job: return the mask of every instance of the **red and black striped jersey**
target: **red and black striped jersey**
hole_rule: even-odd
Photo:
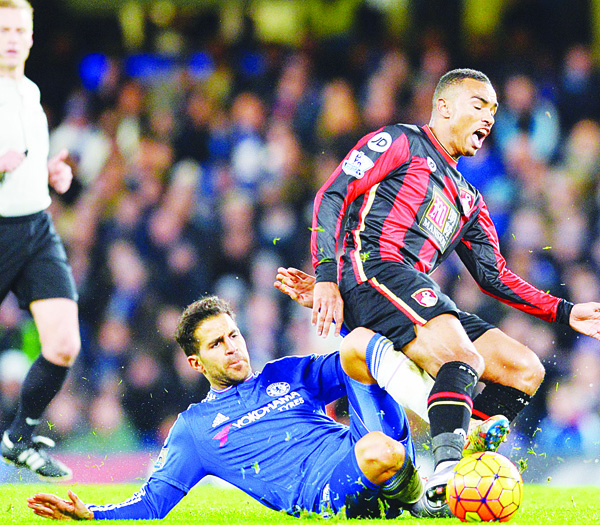
[[[509,270],[500,252],[498,236],[482,196],[456,169],[457,165],[427,126],[395,124],[380,129],[363,137],[348,154],[318,192],[314,204],[311,244],[312,259],[318,281],[341,282],[346,290],[375,276],[387,262],[405,264],[429,274],[455,250],[482,290],[503,302],[547,321],[560,321],[567,324],[572,304],[539,290]],[[342,228],[344,232],[343,252],[339,266],[335,258]]]

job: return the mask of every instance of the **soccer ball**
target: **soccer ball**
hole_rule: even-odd
[[[446,495],[447,502],[452,513],[463,522],[498,521],[504,522],[509,520],[519,508],[523,495],[523,483],[522,478],[516,466],[506,457],[494,452],[487,451],[475,453],[462,459],[454,469],[454,474],[447,486]]]

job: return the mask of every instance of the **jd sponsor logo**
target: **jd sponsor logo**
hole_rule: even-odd
[[[391,146],[392,142],[392,138],[390,134],[386,132],[380,132],[374,136],[368,141],[367,146],[372,150],[378,152],[383,152],[387,150]]]

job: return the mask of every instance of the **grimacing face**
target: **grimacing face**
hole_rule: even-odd
[[[33,42],[33,22],[31,13],[27,9],[11,8],[0,8],[0,75],[16,78],[24,73],[24,65],[29,55]]]
[[[196,329],[195,335],[198,342],[198,355],[187,356],[190,366],[205,376],[213,388],[219,390],[242,382],[252,374],[246,343],[235,321],[227,314],[220,314],[202,321]]]
[[[468,78],[455,85],[448,88],[441,96],[445,101],[449,127],[449,142],[446,146],[451,156],[456,159],[461,156],[473,156],[482,146],[485,139],[489,134],[495,121],[494,117],[498,108],[497,96],[492,86],[484,82]]]

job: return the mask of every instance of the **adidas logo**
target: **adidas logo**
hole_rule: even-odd
[[[229,420],[229,417],[220,413],[218,413],[212,423],[212,427],[214,428],[225,422],[225,421]]]

